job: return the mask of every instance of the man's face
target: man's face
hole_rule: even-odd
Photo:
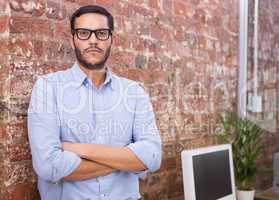
[[[75,51],[76,56],[79,63],[84,67],[88,69],[102,69],[106,61],[109,56],[112,42],[112,38],[111,36],[106,40],[101,40],[97,39],[95,34],[93,32],[88,40],[82,40],[77,37],[77,33],[75,33],[71,42],[72,46]],[[93,30],[102,29],[109,29],[108,25],[108,21],[107,17],[99,14],[92,13],[88,13],[76,18],[75,23],[75,29],[79,29],[81,28]]]

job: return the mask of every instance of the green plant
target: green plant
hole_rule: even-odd
[[[220,117],[222,131],[219,133],[217,135],[220,140],[225,143],[230,143],[232,146],[234,169],[237,188],[241,190],[249,190],[253,188],[253,182],[255,177],[258,170],[257,163],[258,157],[262,150],[261,140],[263,133],[263,129],[257,124],[246,118],[239,118],[236,113],[231,112],[227,112]]]

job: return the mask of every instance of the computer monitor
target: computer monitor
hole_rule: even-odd
[[[232,145],[227,144],[223,145],[220,145],[182,151],[181,155],[182,161],[183,179],[185,200],[235,200],[235,186],[233,164],[231,146]]]

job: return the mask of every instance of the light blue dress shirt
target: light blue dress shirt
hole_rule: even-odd
[[[149,97],[138,83],[115,75],[108,68],[105,81],[99,89],[96,88],[81,69],[76,62],[70,69],[53,73],[39,77],[34,86],[28,111],[28,132],[32,155],[33,167],[38,176],[38,187],[42,200],[130,200],[140,198],[139,187],[139,178],[147,172],[152,172],[159,169],[161,161],[161,139],[157,128],[151,103]],[[81,162],[81,158],[74,153],[61,150],[61,142],[66,141],[83,143],[102,144],[113,146],[126,146],[147,166],[148,170],[144,172],[131,172],[119,171],[111,173],[107,175],[81,181],[64,181],[63,178],[75,170]]]

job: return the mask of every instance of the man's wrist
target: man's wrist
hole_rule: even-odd
[[[86,159],[91,158],[93,157],[92,152],[93,152],[92,149],[92,144],[86,144],[76,143],[77,147],[77,153],[81,158],[85,158]]]

